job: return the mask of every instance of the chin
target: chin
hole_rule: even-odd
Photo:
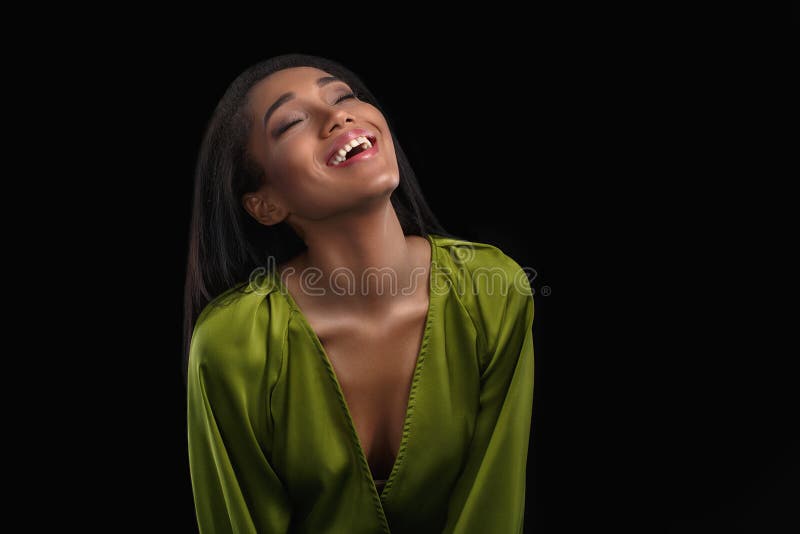
[[[391,187],[396,188],[399,184],[399,171],[395,168],[391,168],[386,165],[381,165],[379,161],[370,162],[364,161],[345,169],[337,170],[333,176],[339,183],[358,183],[362,186]]]
[[[353,204],[365,206],[373,206],[377,202],[390,202],[391,195],[399,185],[399,177],[390,175],[383,175],[376,178],[367,184],[363,184],[357,191],[352,191],[348,193],[349,197],[355,199]]]
[[[375,190],[384,192],[390,195],[399,185],[399,174],[392,172],[376,174],[369,182],[369,186]]]

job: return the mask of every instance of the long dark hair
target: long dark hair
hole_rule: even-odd
[[[281,264],[305,249],[305,244],[286,222],[267,227],[254,220],[243,208],[240,200],[243,194],[258,190],[262,183],[263,169],[249,158],[246,150],[250,122],[245,106],[250,89],[263,78],[282,69],[305,66],[318,68],[345,81],[360,99],[374,105],[383,112],[375,98],[356,75],[338,63],[324,58],[301,54],[288,54],[271,58],[251,66],[233,81],[219,102],[209,122],[203,139],[195,172],[195,181],[184,298],[184,347],[183,370],[186,379],[190,343],[195,323],[200,313],[217,295],[247,280],[255,268]],[[424,236],[428,233],[456,237],[443,229],[425,201],[414,172],[392,131],[399,168],[399,185],[392,194],[391,201],[405,234]]]

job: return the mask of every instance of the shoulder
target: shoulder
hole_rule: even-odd
[[[487,243],[435,236],[437,266],[434,281],[436,290],[441,294],[447,294],[449,298],[456,298],[472,320],[481,344],[486,349],[496,346],[504,332],[513,324],[524,324],[531,325],[533,317],[533,295],[529,276],[536,271],[525,267],[497,246]]]
[[[497,246],[487,243],[432,235],[436,250],[435,260],[438,268],[457,289],[469,290],[477,297],[504,300],[513,292],[525,297],[532,297],[532,292],[529,281],[529,275],[535,271],[521,265]]]
[[[259,347],[263,348],[267,330],[266,326],[269,312],[268,297],[271,293],[279,291],[272,277],[264,275],[260,278],[239,284],[227,290],[210,301],[199,315],[195,324],[190,344],[189,361],[191,367],[210,366],[216,370],[220,368],[246,364]],[[265,325],[263,329],[252,328],[257,323]]]

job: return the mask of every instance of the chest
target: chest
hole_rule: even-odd
[[[400,313],[391,320],[369,323],[341,318],[335,320],[311,319],[331,363],[344,396],[361,445],[375,479],[388,479],[400,448],[410,391],[416,368],[427,317],[427,306],[421,303]]]
[[[322,498],[338,509],[343,494],[362,495],[364,510],[375,505],[365,478],[371,476],[388,511],[419,515],[422,504],[431,502],[431,488],[450,488],[466,460],[475,431],[480,398],[480,373],[477,350],[480,346],[472,320],[457,300],[446,294],[433,301],[431,320],[424,326],[421,312],[417,318],[417,329],[397,327],[384,330],[378,325],[355,328],[349,318],[328,312],[319,314],[311,305],[304,307],[312,329],[299,314],[291,317],[285,332],[282,325],[270,339],[269,354],[283,354],[282,358],[269,358],[267,372],[276,378],[267,394],[268,411],[275,429],[267,438],[269,458],[285,485],[300,518],[319,509]],[[411,361],[419,355],[401,347],[416,338],[416,352],[425,334],[422,362]],[[377,482],[394,476],[387,498]],[[410,413],[405,413],[411,386],[415,397]],[[329,322],[338,323],[343,329],[331,328]],[[346,420],[345,406],[352,417]]]

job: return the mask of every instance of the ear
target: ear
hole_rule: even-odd
[[[245,210],[255,219],[261,224],[269,226],[274,225],[282,221],[287,217],[288,213],[281,205],[274,202],[261,191],[244,194],[242,198],[242,204]]]

